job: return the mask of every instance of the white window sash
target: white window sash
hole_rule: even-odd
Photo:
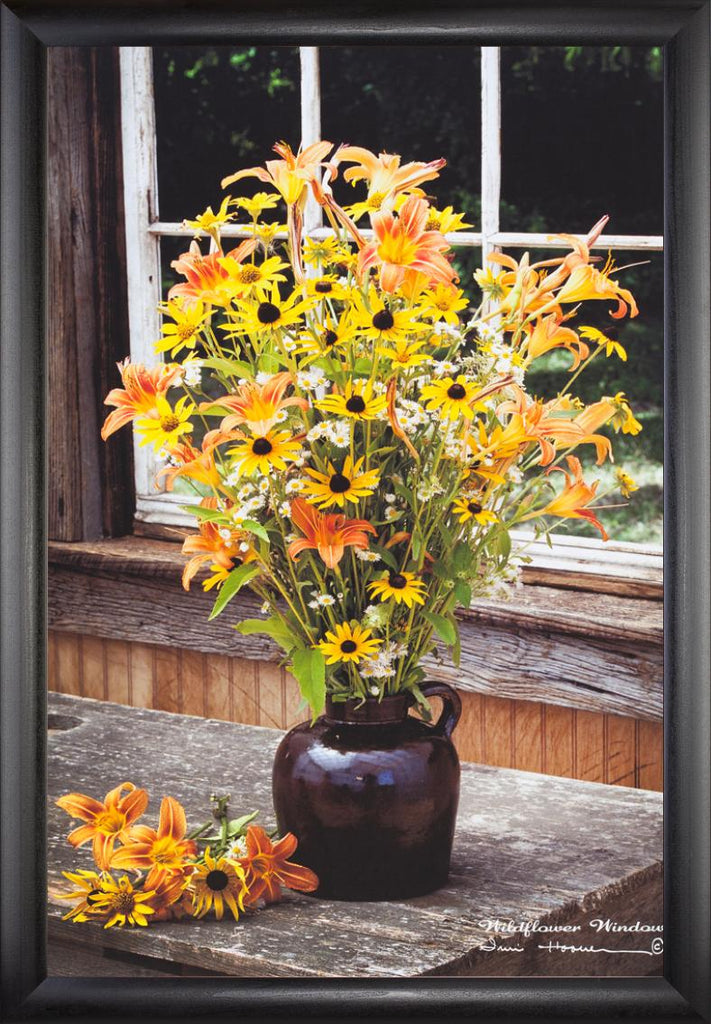
[[[179,223],[159,219],[152,50],[144,47],[120,47],[123,158],[131,360],[135,362],[155,363],[154,343],[161,333],[161,318],[156,306],[161,300],[160,238],[194,236]],[[461,231],[446,237],[457,248],[482,247],[484,257],[501,248],[565,249],[570,244],[551,234],[500,231],[499,219],[501,176],[501,101],[500,50],[496,47],[481,47],[482,178],[481,231]],[[661,567],[661,546],[621,543],[554,535],[552,552],[544,541],[531,542],[525,533],[516,536],[528,545],[536,566],[574,567],[581,571],[593,561],[597,571],[612,575],[657,576]],[[156,487],[155,478],[158,465],[151,447],[139,447],[134,434],[136,501],[136,518],[142,522],[180,527],[193,526],[195,521],[179,507],[192,502],[190,496],[168,493]],[[301,47],[301,133],[304,146],[318,140],[321,134],[321,108],[318,47]],[[663,236],[606,234],[595,241],[594,249],[640,251],[663,251]],[[311,198],[305,210],[304,229],[315,238],[332,234],[332,228],[323,227],[321,208]],[[246,237],[246,228],[228,224],[221,233],[226,237]]]

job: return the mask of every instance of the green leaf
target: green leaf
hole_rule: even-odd
[[[246,519],[239,524],[241,529],[243,529],[259,537],[268,543],[269,543],[269,536],[264,526],[254,520]]]
[[[457,641],[457,628],[451,619],[445,617],[425,609],[420,612],[433,627],[435,631],[446,644],[453,647]]]
[[[260,571],[259,567],[251,563],[239,566],[230,573],[221,588],[211,611],[208,621],[212,620],[220,614],[226,606],[245,584],[255,577]]]
[[[324,705],[326,693],[325,680],[325,660],[321,651],[314,648],[304,648],[295,652],[292,658],[291,669],[299,685],[302,695],[312,709],[312,718],[315,719],[322,709]]]
[[[456,572],[465,572],[471,565],[473,558],[473,553],[469,546],[460,540],[455,547],[452,558],[452,564]]]
[[[246,833],[246,828],[258,815],[260,811],[255,811],[253,812],[242,816],[236,819],[229,821],[227,825],[227,834],[232,838]]]
[[[460,605],[468,609],[471,605],[472,593],[471,587],[464,580],[456,580],[454,584],[454,592]]]
[[[228,521],[226,514],[223,510],[215,509],[194,505],[184,505],[179,508],[194,516],[202,521],[210,521],[221,520]]]
[[[504,529],[499,531],[496,540],[496,549],[497,553],[502,560],[508,560],[511,552],[511,539],[508,530]]]
[[[201,365],[213,369],[217,370],[227,376],[252,378],[253,374],[251,367],[248,363],[237,360],[232,360],[220,357],[209,357],[201,360]]]
[[[301,646],[300,642],[285,623],[276,616],[265,619],[245,619],[233,627],[243,635],[265,634],[272,639],[288,654],[295,648]]]

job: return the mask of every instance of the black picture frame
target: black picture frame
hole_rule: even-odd
[[[1,814],[2,970],[2,1019],[173,1019],[386,1018],[508,1020],[711,1020],[711,706],[710,667],[711,347],[709,335],[711,308],[711,0],[616,0],[478,3],[455,0],[370,3],[360,0],[201,3],[144,1],[141,5],[15,1],[1,8],[1,102],[0,433],[0,539],[2,566]],[[337,980],[182,979],[177,981],[45,978],[45,737],[46,567],[45,485],[44,226],[44,116],[45,48],[52,45],[135,45],[275,40],[281,43],[583,44],[628,43],[665,46],[665,813],[664,978]]]

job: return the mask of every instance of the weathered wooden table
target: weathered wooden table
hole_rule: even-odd
[[[296,894],[237,923],[231,920],[155,924],[146,929],[119,929],[61,921],[68,906],[55,898],[67,886],[60,871],[93,866],[88,846],[74,853],[64,839],[72,823],[53,803],[60,794],[73,790],[100,797],[125,779],[146,788],[152,797],[146,820],[154,824],[161,797],[169,793],[184,803],[191,826],[206,820],[210,793],[230,792],[233,813],[259,808],[263,825],[272,827],[271,762],[281,732],[53,694],[49,698],[49,974],[158,976],[202,973],[257,977],[409,977],[425,975],[515,976],[642,975],[662,973],[662,807],[661,794],[463,763],[461,802],[449,885],[431,895],[390,904],[327,902]]]

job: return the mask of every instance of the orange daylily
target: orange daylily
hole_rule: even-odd
[[[216,572],[214,576],[203,583],[204,590],[210,589],[226,578],[227,574],[239,564],[253,561],[257,556],[251,545],[251,535],[247,532],[234,528],[230,529],[222,523],[211,521],[202,521],[199,525],[199,534],[185,538],[182,548],[182,554],[194,554],[185,566],[182,575],[182,586],[187,591],[194,576],[205,563],[211,562],[210,568]],[[211,499],[203,499],[201,504],[206,507],[215,507]],[[222,532],[229,529],[229,536],[224,538]],[[247,550],[241,550],[244,544],[250,545]]]
[[[231,413],[221,421],[221,431],[229,431],[239,424],[246,424],[253,433],[259,436],[266,434],[276,424],[279,411],[292,405],[308,410],[309,404],[306,399],[294,396],[284,398],[284,392],[293,380],[292,374],[285,371],[274,375],[262,385],[254,381],[249,381],[239,387],[234,394],[222,397],[216,402],[207,403],[201,406],[201,411],[209,412],[211,408],[227,409]]]
[[[327,514],[321,513],[302,498],[296,498],[291,505],[291,518],[294,525],[305,535],[291,543],[287,549],[290,556],[294,561],[302,550],[315,549],[328,568],[334,569],[341,559],[346,546],[351,546],[361,549],[366,549],[369,543],[367,533],[376,534],[376,528],[365,520],[349,519],[343,514]]]
[[[250,238],[244,241],[236,248],[226,254],[219,250],[203,255],[197,242],[193,241],[188,252],[184,253],[176,260],[171,263],[172,267],[185,277],[186,281],[173,286],[168,293],[168,301],[172,300],[176,297],[182,297],[191,302],[199,301],[221,306],[227,306],[234,296],[235,290],[240,291],[239,282],[236,288],[228,270],[222,265],[225,258],[233,261],[232,265],[239,264],[254,251],[258,243],[256,239]]]
[[[411,195],[405,203],[397,216],[390,212],[380,212],[373,217],[374,240],[362,248],[358,260],[358,273],[363,278],[373,266],[380,266],[380,282],[383,290],[392,294],[413,272],[422,272],[431,283],[440,282],[448,285],[458,281],[458,277],[443,253],[450,248],[441,232],[425,230],[430,205],[423,199]]]
[[[132,364],[128,356],[124,361],[117,364],[124,387],[112,389],[104,400],[104,404],[112,405],[117,408],[107,416],[101,431],[101,436],[104,441],[113,433],[138,416],[151,414],[156,408],[156,400],[159,395],[164,396],[168,389],[180,381],[183,371],[182,366],[171,364],[160,364],[154,367],[148,368],[142,364]]]
[[[216,464],[214,453],[217,446],[222,443],[234,440],[237,434],[216,429],[204,434],[201,450],[194,447],[189,439],[170,448],[169,454],[173,463],[160,470],[156,477],[166,476],[166,491],[172,491],[176,477],[186,477],[196,482],[203,483],[217,491],[222,485],[222,479]]]
[[[309,892],[316,890],[319,884],[319,880],[315,873],[308,868],[289,861],[287,858],[294,853],[298,845],[296,837],[292,833],[288,833],[274,844],[263,828],[250,824],[245,840],[247,853],[244,857],[239,858],[239,863],[245,871],[245,881],[248,891],[248,902],[253,903],[262,898],[267,903],[279,901],[281,897],[281,886],[298,891]]]
[[[295,154],[285,142],[274,144],[273,149],[283,159],[266,161],[265,167],[258,166],[239,171],[223,179],[220,185],[224,188],[246,177],[255,177],[276,189],[289,207],[304,200],[308,182],[316,176],[319,165],[332,148],[332,143],[325,141],[318,141],[299,151]]]
[[[631,292],[621,287],[608,276],[615,270],[611,257],[603,269],[599,270],[588,264],[576,267],[557,295],[557,302],[576,303],[589,300],[617,300],[617,308],[609,314],[616,319],[624,317],[628,311],[631,318],[638,316],[638,308]]]
[[[185,838],[187,823],[185,812],[181,804],[171,796],[165,796],[161,803],[158,830],[144,825],[136,825],[129,840],[120,848],[115,850],[111,857],[111,868],[130,869],[148,872],[144,888],[154,889],[166,873],[181,872],[187,858],[197,855],[197,845],[193,840]]]
[[[549,465],[555,457],[555,442],[567,447],[585,443],[595,444],[598,464],[602,462],[607,454],[611,455],[611,444],[606,437],[593,432],[610,418],[615,410],[608,402],[599,402],[583,410],[573,418],[557,415],[569,406],[561,399],[546,403],[529,398],[523,390],[516,385],[511,385],[517,398],[503,403],[497,408],[497,415],[512,413],[512,418],[509,425],[518,424],[528,440],[536,439],[541,449],[541,466]]]
[[[67,838],[74,848],[92,840],[94,858],[100,870],[108,870],[116,841],[125,842],[130,840],[136,828],[133,824],[144,812],[148,803],[148,795],[145,790],[137,788],[130,782],[124,782],[106,794],[103,802],[89,796],[77,793],[68,793],[56,800],[56,804],[74,818],[82,819],[85,823],[72,831]]]
[[[589,348],[580,338],[574,330],[562,326],[560,317],[555,314],[549,314],[538,319],[534,328],[528,336],[527,351],[528,360],[534,360],[545,353],[555,348],[565,348],[572,354],[573,362],[569,368],[571,372],[577,369],[583,359],[589,355]]]
[[[401,160],[400,155],[382,152],[377,155],[362,147],[343,145],[336,152],[333,162],[346,161],[356,164],[344,171],[343,178],[353,184],[362,180],[368,182],[368,196],[366,200],[355,205],[352,211],[356,218],[366,211],[372,214],[377,212],[390,200],[394,199],[397,195],[407,193],[422,195],[422,191],[417,186],[438,176],[441,169],[446,165],[446,160],[442,158],[426,163],[417,161],[400,166]]]
[[[565,477],[565,484],[562,492],[558,495],[542,509],[522,516],[523,521],[545,515],[552,515],[564,518],[576,518],[586,520],[599,530],[604,541],[609,539],[604,528],[591,509],[586,508],[595,496],[599,481],[589,485],[583,480],[582,467],[578,457],[570,455],[566,457],[569,471],[557,466],[552,467],[548,470],[549,474],[555,471],[562,472]]]

